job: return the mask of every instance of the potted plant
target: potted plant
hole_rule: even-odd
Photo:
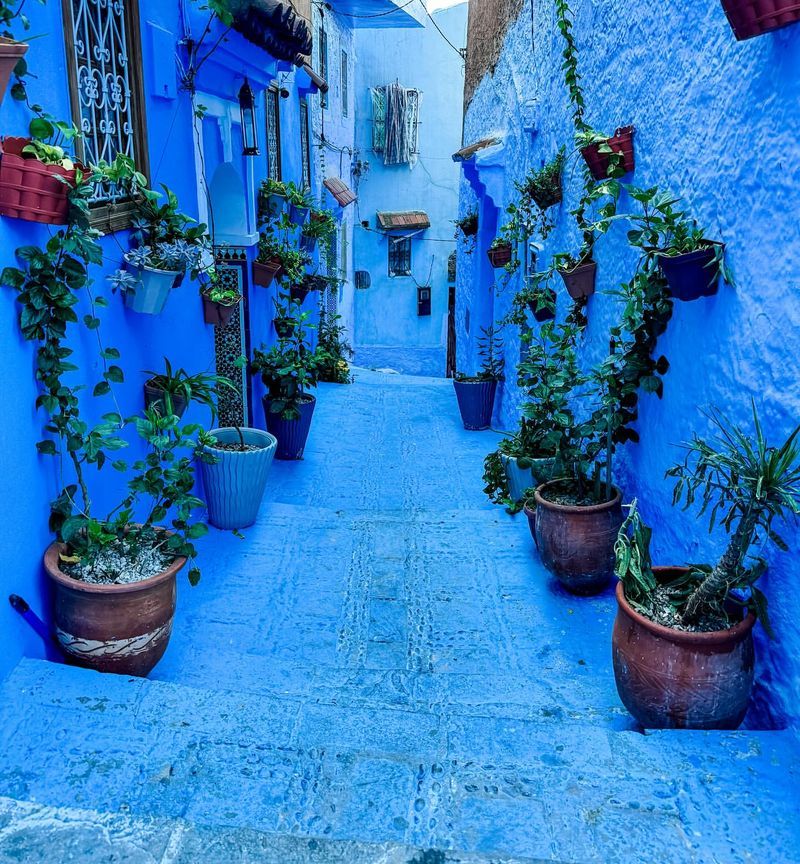
[[[618,613],[613,632],[613,662],[618,691],[625,706],[645,728],[735,729],[745,716],[753,679],[754,661],[753,628],[757,616],[770,633],[766,597],[756,584],[767,565],[758,555],[769,540],[782,549],[787,548],[772,526],[778,520],[800,514],[800,449],[797,444],[798,426],[779,447],[769,446],[753,404],[753,433],[732,424],[716,410],[709,415],[716,433],[708,439],[695,436],[686,447],[686,459],[668,472],[676,481],[674,499],[688,506],[701,501],[700,515],[710,510],[710,532],[719,524],[729,536],[724,552],[714,565],[652,567],[649,546],[652,531],[642,522],[635,501],[617,539],[616,560]]]
[[[512,244],[501,237],[496,237],[487,251],[488,257],[492,267],[496,269],[505,267],[511,263],[513,255]]]
[[[109,277],[113,290],[122,292],[126,307],[138,313],[158,315],[163,311],[171,290],[175,287],[177,277],[185,271],[195,261],[196,251],[184,241],[179,240],[171,243],[161,243],[139,246],[130,250],[124,255],[125,267]]]
[[[268,178],[262,182],[259,192],[259,216],[262,221],[279,219],[288,210],[288,191],[285,183]]]
[[[350,369],[348,358],[352,358],[354,352],[345,336],[346,328],[340,323],[342,319],[340,315],[330,313],[323,309],[320,314],[318,329],[318,342],[316,350],[317,364],[317,379],[321,382],[341,384],[351,383],[353,379]]]
[[[577,138],[578,146],[593,178],[598,181],[611,177],[621,177],[635,169],[635,163],[633,142],[634,126],[626,126],[617,129],[612,137],[605,136],[590,129],[584,131]]]
[[[584,247],[579,256],[575,257],[565,253],[554,255],[554,264],[566,287],[570,297],[575,300],[591,296],[595,291],[597,266],[591,257],[591,250]]]
[[[17,0],[0,0],[0,103],[1,105],[13,73],[18,79],[26,73],[26,67],[22,59],[28,50],[28,44],[15,40],[9,28],[14,19],[19,19],[25,30],[29,29],[29,23],[26,17],[20,14],[22,4]],[[25,97],[24,90],[16,97],[21,99]]]
[[[210,280],[200,288],[203,305],[205,323],[223,327],[228,324],[243,298],[240,292],[234,288],[226,287],[222,282],[213,267],[207,274]]]
[[[454,388],[463,425],[466,430],[475,431],[490,429],[497,383],[503,379],[504,359],[502,354],[503,346],[502,340],[498,337],[496,327],[493,325],[487,328],[481,328],[482,336],[478,340],[478,355],[481,359],[481,367],[476,375],[470,376],[457,372],[453,380]]]
[[[212,429],[204,443],[204,451],[209,459],[199,463],[208,512],[208,520],[215,527],[226,530],[238,530],[252,525],[256,520],[265,489],[268,475],[277,447],[277,440],[271,433],[253,428],[226,427]]]
[[[331,210],[312,208],[309,219],[302,227],[300,241],[300,247],[302,251],[310,255],[314,252],[320,240],[327,241],[335,235],[338,226]]]
[[[304,274],[304,269],[309,260],[307,255],[273,234],[262,233],[259,239],[257,256],[253,266],[253,283],[267,288],[276,277],[294,284],[301,281]]]
[[[531,312],[537,322],[542,323],[555,320],[557,296],[555,291],[549,284],[552,273],[547,271],[528,275],[526,285],[516,293],[512,303],[512,308],[508,321],[524,328],[528,323],[527,314]]]
[[[315,397],[307,392],[308,388],[316,385],[318,360],[306,337],[305,325],[310,313],[301,313],[293,332],[287,337],[279,338],[278,343],[267,351],[255,349],[251,367],[253,371],[260,374],[267,391],[263,399],[267,430],[277,438],[276,458],[283,460],[302,460],[316,402]]]
[[[562,201],[562,175],[565,159],[565,150],[563,146],[553,159],[538,170],[530,172],[525,181],[519,189],[526,198],[533,201],[540,210],[545,210],[558,204]]]
[[[476,210],[473,210],[453,222],[458,230],[465,238],[477,236],[479,225],[478,214]]]
[[[226,377],[204,372],[191,375],[182,368],[175,370],[166,356],[164,360],[165,368],[163,373],[151,371],[146,372],[147,376],[144,386],[144,396],[145,406],[148,410],[152,409],[162,416],[174,415],[181,419],[191,401],[209,407],[213,421],[216,410],[216,396],[221,388],[235,389],[233,383]]]
[[[290,283],[290,298],[302,304],[310,292],[323,292],[331,285],[338,285],[340,281],[335,277],[317,273],[312,274],[306,273],[301,273],[296,281]]]
[[[277,334],[281,338],[287,338],[291,336],[301,314],[300,303],[292,299],[288,294],[280,293],[278,298],[273,298],[273,303],[275,310],[275,314],[273,320],[273,325]]]
[[[771,0],[766,4],[761,4],[748,0],[722,0],[722,6],[737,40],[746,40],[790,25],[800,21],[800,7],[795,0]]]
[[[289,211],[288,215],[289,221],[293,226],[298,227],[304,226],[309,217],[313,204],[310,190],[297,187],[291,180],[286,186],[286,192],[289,203]]]

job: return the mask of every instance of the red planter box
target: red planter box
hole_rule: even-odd
[[[623,167],[626,174],[634,170],[635,164],[633,142],[634,126],[628,126],[617,129],[614,135],[606,141],[613,152],[623,154]],[[593,144],[581,149],[581,153],[589,168],[594,180],[602,180],[607,179],[610,159],[610,154],[599,153],[600,144]]]
[[[800,2],[796,0],[722,0],[722,5],[737,40],[746,40],[773,31],[800,21]]]
[[[22,149],[30,143],[30,139],[9,137],[0,142],[0,215],[8,216],[45,224],[62,225],[67,223],[69,211],[68,194],[75,184],[75,169],[68,171],[60,166],[44,164],[33,158],[23,158]]]
[[[493,268],[500,268],[505,266],[511,262],[512,258],[512,248],[510,244],[505,244],[496,246],[487,250],[487,255]]]

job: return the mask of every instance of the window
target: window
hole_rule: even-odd
[[[373,88],[371,92],[372,98],[372,109],[373,113],[372,124],[372,148],[377,153],[382,153],[385,147],[386,131],[386,107],[385,88]]]
[[[266,92],[266,109],[265,113],[267,150],[267,177],[277,181],[281,180],[281,165],[280,114],[280,95],[278,87],[270,87]]]
[[[413,164],[419,151],[419,138],[418,134],[419,120],[420,90],[405,88],[396,83],[382,87],[372,88],[372,147],[375,152],[383,154],[385,164]]]
[[[411,275],[411,239],[402,237],[389,237],[388,252],[388,256],[389,276],[407,276]]]
[[[348,56],[345,50],[341,50],[341,87],[342,115],[346,118],[348,115],[348,104],[349,100],[348,85]]]
[[[302,177],[302,184],[304,188],[311,189],[311,160],[310,137],[309,112],[307,100],[303,99],[300,102],[300,134]]]
[[[84,163],[111,162],[119,153],[131,157],[140,171],[147,176],[149,170],[141,62],[140,20],[137,1],[110,3],[106,0],[62,0],[72,120],[84,135],[77,145],[77,155]],[[98,190],[92,206],[92,222],[109,230],[117,230],[130,226],[134,206],[128,201],[115,200],[116,190],[109,185]]]
[[[319,73],[321,77],[327,81],[328,71],[328,53],[327,34],[322,24],[319,29]],[[327,108],[327,94],[320,91],[320,104],[322,108]]]

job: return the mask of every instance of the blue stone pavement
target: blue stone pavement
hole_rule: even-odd
[[[481,489],[482,460],[497,435],[463,431],[449,382],[361,372],[352,387],[322,386],[305,462],[275,464],[259,521],[242,539],[214,531],[203,547],[204,578],[196,590],[181,582],[176,627],[167,655],[148,681],[107,676],[33,660],[23,661],[2,686],[0,709],[0,862],[220,862],[442,864],[449,862],[699,862],[800,863],[800,748],[793,731],[640,734],[617,698],[608,650],[615,608],[611,592],[590,600],[571,597],[554,585],[536,558],[526,523],[487,504]]]

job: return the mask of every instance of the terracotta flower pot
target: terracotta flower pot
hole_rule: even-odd
[[[751,612],[729,630],[710,632],[683,632],[659,625],[636,612],[626,600],[622,584],[618,583],[616,591],[618,610],[612,638],[613,664],[618,692],[624,705],[644,728],[736,729],[745,717],[753,681],[755,655],[752,632],[756,616]],[[685,572],[684,567],[655,567],[654,573],[665,580]]]
[[[24,56],[28,49],[28,44],[24,43],[16,42],[10,39],[0,37],[0,103],[1,105],[9,84],[10,79],[19,60]]]
[[[800,3],[795,0],[722,0],[722,6],[737,40],[745,40],[800,22]]]
[[[696,251],[675,256],[658,255],[658,263],[667,281],[671,295],[675,298],[684,301],[691,301],[704,296],[711,296],[717,292],[719,280],[719,274],[715,261],[718,247],[723,245],[709,241],[709,245]]]
[[[205,295],[202,295],[204,315],[204,319],[205,323],[217,326],[226,326],[238,309],[241,302],[241,296],[235,304],[228,305],[213,301]]]
[[[497,380],[485,381],[462,381],[454,380],[453,382],[464,429],[471,431],[478,431],[490,428],[497,385]]]
[[[503,244],[493,247],[487,250],[487,255],[492,267],[496,269],[503,267],[510,263],[512,259],[512,249],[511,244]]]
[[[155,386],[150,380],[144,384],[144,396],[146,408],[156,408],[163,417],[166,411],[165,392],[161,387]],[[178,395],[171,395],[172,413],[181,419],[188,406],[185,397]]]
[[[186,558],[178,557],[164,572],[145,580],[131,584],[99,585],[80,582],[65,574],[59,567],[59,553],[63,548],[62,544],[52,543],[44,557],[45,569],[53,590],[55,628],[59,646],[70,663],[98,671],[145,677],[163,656],[170,638],[176,602],[176,575],[186,562]]]
[[[274,458],[281,460],[299,460],[303,458],[304,449],[306,444],[316,403],[315,397],[306,393],[305,400],[299,404],[300,417],[296,419],[285,419],[278,413],[271,413],[270,408],[271,401],[268,396],[263,397],[263,403],[268,431],[276,438],[278,443]]]
[[[560,184],[557,188],[550,190],[538,190],[531,193],[532,199],[541,210],[546,210],[562,202],[563,196],[563,192]]]
[[[67,223],[69,212],[69,190],[75,186],[76,169],[68,170],[56,165],[45,165],[34,158],[22,157],[23,148],[30,143],[30,139],[9,137],[0,142],[0,215],[46,224],[61,225]]]
[[[559,580],[566,589],[577,594],[594,594],[605,588],[614,573],[614,546],[623,518],[620,493],[615,488],[613,500],[602,504],[585,506],[560,505],[544,497],[552,483],[545,483],[536,490],[534,498],[536,506],[535,513],[526,507],[532,533],[544,564]]]
[[[254,261],[252,266],[253,280],[254,284],[265,288],[270,286],[275,278],[281,275],[283,269],[281,264],[277,259],[273,259],[267,262]]]
[[[622,164],[625,174],[632,172],[635,167],[635,162],[633,142],[634,126],[625,126],[617,129],[614,135],[605,142],[616,153],[622,154]],[[600,151],[601,143],[595,143],[581,149],[581,153],[594,179],[599,181],[607,179],[611,155]]]
[[[561,269],[558,271],[566,287],[569,294],[572,299],[579,299],[591,296],[595,291],[597,266],[594,261],[590,261],[579,265],[571,270]]]

